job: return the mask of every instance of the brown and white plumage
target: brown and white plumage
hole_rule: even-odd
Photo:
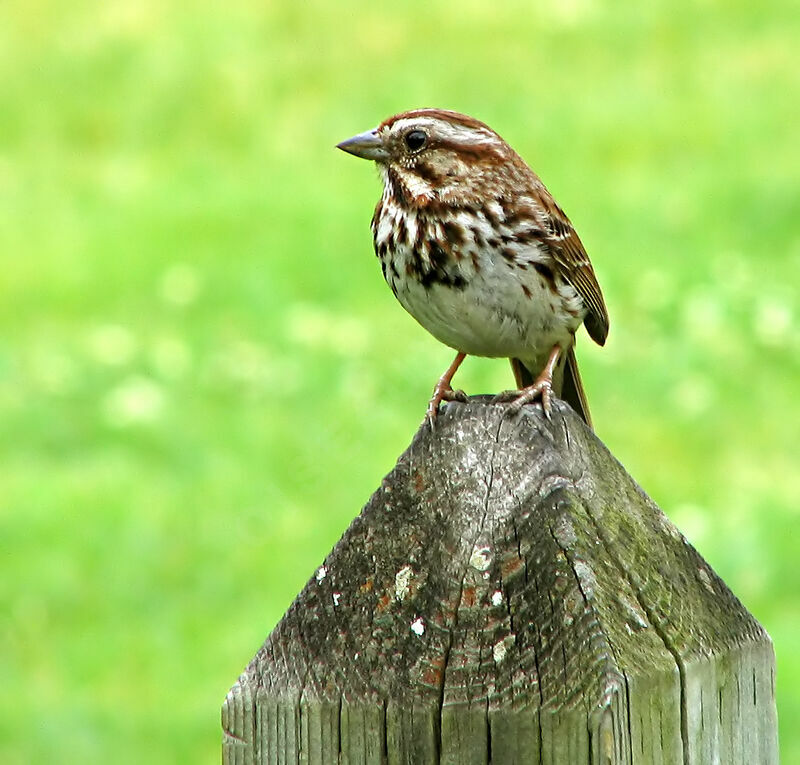
[[[373,241],[386,281],[404,308],[435,337],[462,354],[511,358],[518,385],[530,393],[519,398],[523,403],[540,393],[547,410],[550,381],[544,378],[552,366],[552,388],[590,421],[573,351],[575,331],[584,322],[591,337],[602,346],[608,333],[608,315],[596,277],[576,231],[539,178],[493,129],[471,117],[441,109],[419,109],[391,117],[376,128],[339,144],[343,150],[377,162],[385,186],[372,221]],[[450,378],[460,362],[443,377],[432,402],[434,415],[440,399],[448,397]]]

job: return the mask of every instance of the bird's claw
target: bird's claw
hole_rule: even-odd
[[[547,379],[539,379],[528,387],[518,390],[510,390],[501,392],[493,399],[493,403],[510,403],[505,413],[508,417],[520,412],[523,406],[536,400],[537,398],[541,400],[542,408],[546,418],[550,419],[551,413],[552,383]]]
[[[505,390],[498,393],[492,398],[492,403],[495,404],[509,403],[515,401],[520,395],[521,391],[517,389],[508,389],[510,390]]]
[[[442,401],[454,401],[462,403],[468,403],[468,396],[462,389],[454,390],[451,388],[442,392]]]
[[[432,397],[429,402],[426,412],[426,418],[433,428],[439,410],[440,404],[444,401],[455,401],[463,403],[467,403],[468,399],[466,393],[462,390],[454,390],[448,385],[437,384]]]

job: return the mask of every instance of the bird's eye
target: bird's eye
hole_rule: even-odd
[[[427,135],[423,130],[410,130],[405,136],[405,142],[409,150],[414,151],[419,151],[427,144]]]

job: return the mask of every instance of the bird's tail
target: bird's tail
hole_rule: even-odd
[[[585,392],[582,383],[573,346],[567,352],[563,370],[563,378],[560,391],[555,385],[554,393],[568,403],[587,424],[591,428],[592,424]],[[518,359],[511,359],[511,364],[518,387],[522,388],[534,383],[536,379],[536,374],[530,370]]]
[[[577,361],[574,351],[574,346],[567,353],[561,396],[582,418],[591,429],[592,427],[592,422],[585,392],[579,372]]]

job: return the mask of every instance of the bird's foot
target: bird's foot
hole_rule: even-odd
[[[453,390],[448,382],[441,378],[434,389],[433,395],[428,404],[426,414],[426,418],[432,426],[437,416],[440,404],[444,401],[454,401],[466,403],[468,399],[466,393],[462,390]]]
[[[553,376],[561,351],[560,346],[554,345],[543,370],[532,384],[519,390],[502,392],[495,397],[494,402],[511,402],[506,412],[506,416],[514,415],[520,411],[523,406],[537,399],[541,400],[542,408],[546,418],[550,420],[551,408],[551,400],[553,393]]]
[[[460,390],[453,390],[450,383],[455,373],[466,356],[463,352],[459,352],[451,364],[438,381],[434,389],[432,398],[430,400],[426,412],[426,419],[433,428],[438,413],[439,407],[442,401],[454,401],[467,402],[466,394]]]
[[[510,403],[505,414],[511,416],[519,412],[523,406],[540,398],[545,416],[549,419],[552,407],[551,400],[553,392],[552,387],[552,379],[548,376],[542,375],[531,385],[519,390],[510,390],[501,392],[493,399],[493,403]]]

